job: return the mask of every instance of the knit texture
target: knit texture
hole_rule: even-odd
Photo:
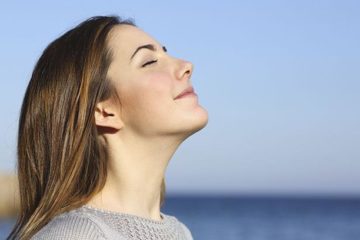
[[[35,235],[30,239],[35,240],[58,240],[62,239],[75,240],[103,240],[107,239],[122,240],[194,240],[190,231],[183,223],[175,217],[160,212],[162,220],[155,220],[134,215],[103,210],[84,205],[84,206],[62,214],[54,218]]]

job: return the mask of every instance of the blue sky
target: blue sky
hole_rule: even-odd
[[[116,14],[125,18],[134,18],[137,25],[165,45],[171,55],[191,61],[195,66],[192,80],[201,104],[209,111],[209,122],[206,128],[186,140],[176,153],[170,163],[166,175],[168,193],[175,193],[300,194],[333,194],[337,195],[360,194],[360,106],[360,1],[264,1],[194,1],[186,0],[171,3],[164,1],[2,1],[0,12],[1,37],[0,42],[0,66],[1,86],[0,90],[2,117],[0,121],[0,171],[12,171],[15,166],[15,147],[18,116],[21,103],[34,64],[48,43],[89,16]]]

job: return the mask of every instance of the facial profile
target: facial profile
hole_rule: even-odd
[[[124,20],[116,16],[95,16],[84,21],[51,42],[43,52],[35,66],[24,97],[19,118],[19,129],[17,149],[20,200],[20,209],[19,220],[10,234],[8,239],[29,239],[33,236],[44,236],[53,230],[47,228],[57,216],[81,209],[86,205],[120,213],[128,213],[150,219],[160,220],[160,208],[164,202],[166,193],[165,172],[171,158],[182,141],[205,126],[208,121],[208,112],[199,104],[199,100],[191,80],[193,66],[190,62],[173,57],[168,54],[166,47],[136,26],[132,20]],[[62,231],[68,227],[59,226],[65,239],[74,239],[71,231]],[[89,239],[87,230],[81,239]],[[177,229],[179,234],[183,234],[183,229]],[[118,231],[119,237],[124,231]],[[158,233],[163,237],[163,230]],[[185,239],[192,239],[191,234]]]
[[[183,95],[183,97],[177,98],[181,93],[190,92],[193,88],[191,80],[191,76],[193,71],[193,66],[190,62],[175,58],[169,55],[166,48],[149,35],[137,27],[128,25],[121,25],[113,28],[108,39],[108,45],[113,54],[108,73],[108,77],[115,88],[120,101],[120,106],[117,106],[115,117],[119,117],[118,128],[123,128],[135,134],[147,136],[180,134],[188,136],[204,127],[207,123],[208,119],[207,111],[199,105],[199,99],[195,92]],[[103,125],[99,120],[96,124]]]

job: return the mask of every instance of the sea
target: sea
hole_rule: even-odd
[[[180,196],[167,196],[164,204],[161,209],[163,213],[174,216],[188,227],[193,236],[194,240],[360,240],[360,198],[330,197],[296,197],[242,196],[200,196],[182,195]],[[0,219],[0,239],[5,239],[14,223],[15,219]]]

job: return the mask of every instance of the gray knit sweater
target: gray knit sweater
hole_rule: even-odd
[[[125,213],[120,213],[97,209],[86,205],[62,214],[54,218],[35,235],[30,239],[35,240],[61,240],[65,239],[70,240],[103,240],[107,239],[120,240],[187,240],[193,240],[192,234],[186,226],[175,217],[161,213],[162,220],[155,220]]]

